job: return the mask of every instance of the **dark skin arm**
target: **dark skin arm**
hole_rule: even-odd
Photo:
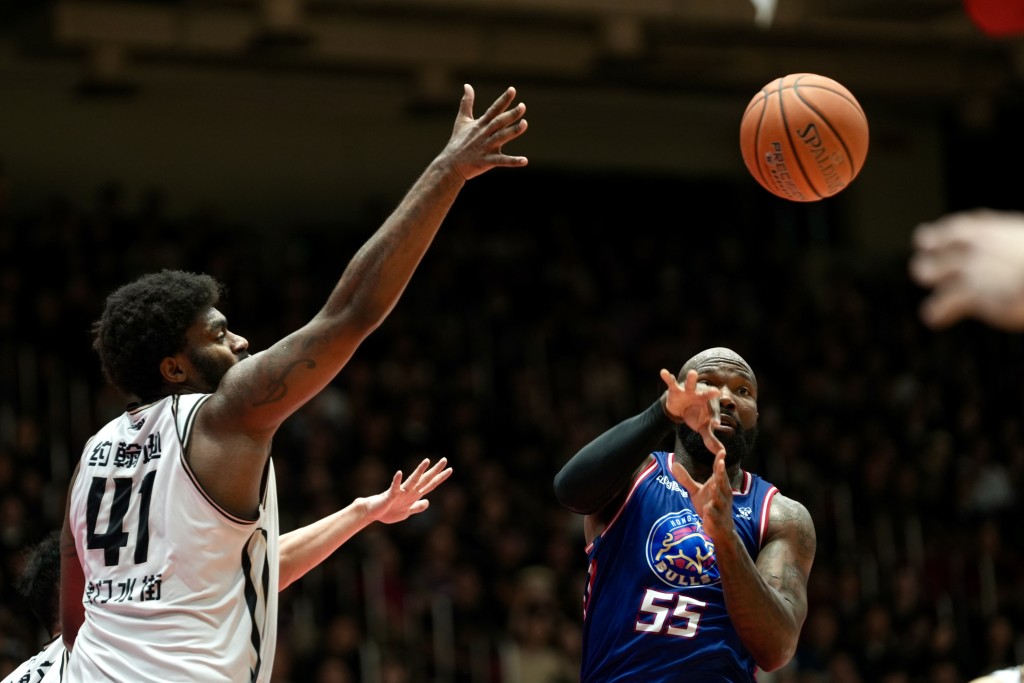
[[[762,670],[773,671],[787,664],[795,654],[801,630],[807,615],[807,585],[816,549],[816,535],[810,514],[802,504],[778,494],[772,500],[765,541],[755,561],[750,557],[735,529],[732,511],[732,481],[740,476],[738,465],[731,473],[726,471],[724,453],[716,457],[711,476],[703,483],[698,483],[680,463],[675,464],[674,473],[680,484],[689,492],[696,511],[703,518],[704,530],[713,541],[722,579],[727,609],[739,636]]]
[[[501,147],[526,131],[525,104],[511,106],[517,91],[510,87],[478,118],[473,118],[474,90],[467,84],[449,142],[408,191],[395,210],[352,258],[321,310],[309,322],[268,349],[234,365],[199,412],[189,453],[190,465],[206,491],[226,509],[241,516],[252,517],[258,508],[261,480],[274,434],[282,422],[327,385],[348,361],[362,341],[381,324],[397,302],[466,181],[495,167],[522,167],[528,162],[525,157],[504,155]]]

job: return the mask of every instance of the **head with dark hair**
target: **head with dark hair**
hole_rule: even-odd
[[[722,428],[714,432],[726,450],[726,464],[728,468],[738,464],[753,450],[758,431],[757,390],[757,380],[749,364],[736,351],[723,347],[713,347],[700,352],[685,362],[677,377],[682,382],[691,368],[698,373],[698,381],[721,389],[720,404]],[[677,450],[686,451],[695,462],[711,466],[715,456],[705,447],[702,436],[683,423],[676,428]]]
[[[15,584],[15,589],[44,628],[53,636],[60,630],[59,596],[60,574],[60,530],[54,530],[36,544],[25,551],[25,562]]]
[[[190,350],[189,332],[194,326],[206,324],[205,320],[215,314],[220,318],[213,321],[226,330],[226,323],[215,309],[223,290],[222,286],[209,275],[172,270],[165,270],[140,278],[119,288],[108,297],[101,317],[93,326],[94,339],[93,346],[99,355],[104,375],[111,384],[128,395],[147,400],[186,390],[195,390],[194,386],[173,386],[160,365],[165,359]],[[216,386],[227,367],[204,367],[204,358],[199,357],[196,364],[210,390]]]

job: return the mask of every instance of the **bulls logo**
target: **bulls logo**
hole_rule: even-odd
[[[691,510],[682,510],[664,516],[653,525],[647,541],[647,562],[653,572],[667,584],[673,587],[684,587],[719,583],[720,577],[714,552],[714,543],[703,531],[701,519]]]

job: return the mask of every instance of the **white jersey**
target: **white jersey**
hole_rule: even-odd
[[[1001,669],[975,680],[979,682],[990,683],[1021,683],[1022,679],[1022,667],[1016,665],[1016,667]]]
[[[58,635],[43,647],[39,652],[19,666],[0,682],[1,683],[39,683],[52,681],[55,683],[63,680],[62,676],[64,664],[64,656],[66,652],[61,636]]]
[[[85,619],[71,652],[66,679],[75,683],[145,681],[168,683],[261,683],[270,679],[276,643],[279,573],[277,494],[272,460],[267,465],[263,498],[257,520],[247,520],[228,513],[206,496],[184,458],[197,412],[209,394],[170,396],[149,405],[134,407],[102,428],[85,446],[77,479],[71,489],[69,515],[78,554],[85,573]]]

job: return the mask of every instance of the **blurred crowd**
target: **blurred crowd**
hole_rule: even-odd
[[[921,327],[902,257],[855,250],[837,198],[826,206],[793,206],[721,182],[672,179],[546,176],[528,171],[514,179],[497,172],[468,185],[397,308],[327,390],[286,423],[274,444],[283,532],[312,521],[361,496],[383,490],[396,468],[408,472],[421,457],[449,457],[455,475],[434,493],[429,511],[397,525],[370,527],[284,593],[275,679],[280,683],[566,683],[576,680],[586,562],[581,520],[554,501],[551,479],[568,457],[602,430],[650,405],[664,388],[658,376],[706,346],[728,345],[749,359],[759,378],[761,428],[755,460],[746,464],[808,507],[817,528],[818,550],[810,581],[810,609],[798,654],[786,668],[758,676],[761,683],[955,683],[1024,660],[1024,561],[1018,495],[1024,481],[1024,343],[970,322],[939,334]],[[387,201],[370,202],[348,225],[240,226],[211,206],[169,216],[159,191],[135,195],[112,183],[83,205],[60,197],[15,215],[0,186],[0,584],[11,587],[24,548],[61,523],[68,477],[86,437],[123,408],[122,399],[103,386],[88,331],[110,289],[144,272],[167,267],[209,272],[226,283],[228,324],[258,351],[307,320],[319,307],[351,255],[385,216]],[[46,636],[9,589],[0,600],[0,675],[38,649]]]

